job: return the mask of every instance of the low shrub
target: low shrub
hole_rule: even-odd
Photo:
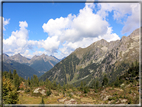
[[[55,93],[55,96],[59,96],[59,93]]]
[[[69,96],[71,99],[72,96],[69,92]]]
[[[26,88],[28,89],[25,89],[26,94],[27,93],[30,92],[30,89]]]
[[[52,92],[50,91],[52,90],[48,90],[46,93],[47,96],[50,96]]]
[[[40,93],[32,93],[32,96],[35,96],[38,97],[43,95]]]

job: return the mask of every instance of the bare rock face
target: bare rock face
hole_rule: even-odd
[[[8,60],[9,58],[10,57],[6,54],[3,54],[3,60]],[[0,58],[1,60],[1,56]]]
[[[131,38],[135,38],[133,37],[139,36],[141,31],[139,27],[138,29],[137,29],[130,34],[129,37]],[[142,28],[141,27],[141,29],[142,29]]]
[[[40,93],[45,96],[46,95],[45,90],[39,87],[37,88],[32,92],[35,93]]]
[[[29,59],[25,58],[27,57],[24,57],[19,53],[15,55],[10,57],[10,59],[20,63],[28,63],[29,61]]]

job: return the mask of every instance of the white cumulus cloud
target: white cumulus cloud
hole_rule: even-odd
[[[99,3],[98,6],[101,9],[96,13],[99,15],[103,18],[106,19],[106,17],[110,14],[108,13],[113,12],[113,16],[114,20],[115,20],[123,24],[125,26],[122,29],[122,34],[126,33],[130,33],[131,32],[137,28],[141,27],[139,26],[140,24],[140,4],[138,3]]]
[[[5,26],[9,24],[10,20],[11,19],[6,19],[3,17],[1,17],[0,18],[0,29],[1,27],[1,18],[3,19],[3,29],[5,32],[5,29],[6,31]]]
[[[50,19],[47,23],[44,23],[42,27],[44,31],[44,32],[48,33],[49,37],[46,39],[56,38],[54,39],[53,39],[54,45],[55,41],[57,42],[56,48],[57,47],[60,45],[62,45],[62,47],[59,47],[60,54],[60,56],[56,54],[58,57],[70,55],[69,54],[72,52],[77,48],[80,47],[84,48],[90,45],[94,42],[101,39],[102,38],[107,40],[108,41],[112,41],[120,39],[118,35],[114,33],[112,33],[112,27],[109,27],[109,23],[99,14],[92,13],[95,6],[95,4],[91,3],[85,3],[85,7],[84,8],[79,10],[79,14],[75,15],[70,14],[66,17],[62,17],[54,19]],[[48,47],[49,46],[45,43],[51,44],[50,43],[49,41],[45,41],[46,43],[42,42],[44,43],[44,48],[48,51],[47,46],[50,50],[50,47],[52,47],[52,45]],[[56,41],[61,41],[59,42]]]
[[[139,18],[140,8],[139,4],[135,3],[101,3],[97,4],[89,3],[85,3],[85,7],[84,8],[79,10],[79,13],[75,15],[70,13],[65,17],[59,17],[55,19],[51,19],[44,23],[43,23],[42,27],[44,32],[48,33],[48,37],[44,40],[28,40],[28,29],[27,31],[28,23],[25,21],[20,21],[19,24],[19,30],[15,31],[13,31],[10,37],[6,39],[3,40],[4,48],[4,52],[19,53],[28,57],[32,57],[34,55],[40,55],[44,53],[49,55],[51,54],[57,57],[58,58],[62,58],[68,55],[72,52],[77,48],[80,47],[84,48],[90,45],[94,42],[98,40],[103,39],[107,40],[108,42],[118,40],[121,38],[115,33],[113,33],[113,27],[109,25],[107,18],[109,14],[113,15],[113,19],[118,22],[124,25],[125,26],[121,29],[123,34],[129,32],[130,32],[139,27],[140,20]],[[94,11],[96,6],[99,8],[97,12],[95,14]],[[10,19],[8,20],[9,19],[5,20],[5,25],[7,25],[8,24]],[[34,51],[35,52],[31,54],[30,50]],[[43,47],[44,51],[39,50]]]
[[[47,51],[52,54],[55,52],[56,52],[56,49],[57,51],[60,44],[60,41],[58,40],[58,36],[52,36],[54,37],[49,37],[45,40],[43,40],[41,44],[43,48]]]
[[[12,32],[11,36],[8,38],[7,39],[3,39],[3,47],[4,45],[3,49],[4,53],[6,52],[17,53],[24,52],[26,48],[28,40],[28,30],[25,28],[29,26],[28,25],[26,21],[20,21],[19,23],[20,29]]]

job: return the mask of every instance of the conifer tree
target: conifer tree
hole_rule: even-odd
[[[97,79],[96,83],[95,87],[96,85],[96,89],[100,88],[99,87],[99,81]]]
[[[17,73],[14,77],[13,81],[14,85],[17,90],[19,89],[20,83],[18,74]]]
[[[64,81],[63,90],[66,91],[66,86]]]
[[[104,86],[108,84],[108,79],[105,73],[104,78],[102,84],[102,86]]]
[[[58,88],[57,87],[56,81],[54,79],[53,84],[54,89]]]
[[[31,88],[33,85],[33,78],[31,76],[30,83]]]
[[[3,77],[3,88],[2,86],[3,94],[3,103],[6,104],[16,104],[18,101],[18,95],[17,90],[12,84],[10,79],[8,78]]]
[[[30,78],[28,76],[27,85],[30,86]]]
[[[17,71],[15,69],[13,72],[13,78],[14,80],[16,73],[17,75]]]
[[[39,86],[39,80],[37,76],[38,75],[33,75],[33,82],[34,86]]]
[[[5,78],[8,78],[8,73],[9,72],[5,71],[4,70],[3,75]]]
[[[83,87],[83,82],[81,80],[80,90],[84,91],[83,90],[84,86]]]
[[[43,96],[40,104],[44,104]]]
[[[94,79],[92,83],[92,88],[94,88],[95,90],[96,85],[95,87],[96,83]]]
[[[114,84],[117,88],[120,84],[119,83],[119,79],[118,76]]]
[[[9,71],[9,78],[12,79],[13,79],[12,74],[10,69]]]
[[[61,88],[61,86],[59,82],[58,87],[60,90]]]

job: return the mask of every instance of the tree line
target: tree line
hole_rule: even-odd
[[[131,83],[129,82],[135,83],[140,78],[138,77],[139,71],[139,64],[137,61],[134,63],[132,63],[131,67],[127,70],[128,71],[116,79],[113,83],[109,83],[109,80],[106,74],[103,77],[102,83],[97,80],[92,80],[94,81],[90,84],[92,85],[88,85],[84,82],[82,82],[81,81],[80,86],[77,86],[72,84],[64,83],[61,87],[60,83],[57,84],[56,80],[50,81],[47,77],[45,81],[41,80],[35,75],[32,76],[34,77],[29,78],[29,76],[27,80],[26,80],[18,75],[16,70],[12,71],[14,72],[12,74],[10,69],[9,72],[5,71],[3,73],[3,88],[2,86],[3,94],[3,104],[14,104],[18,103],[18,95],[17,91],[19,90],[23,90],[27,93],[31,92],[32,94],[33,89],[35,89],[37,87],[42,86],[46,87],[46,96],[50,96],[52,92],[51,90],[55,90],[59,92],[62,92],[65,96],[65,92],[70,89],[72,89],[72,91],[75,91],[76,88],[78,91],[82,91],[83,93],[87,93],[91,90],[89,89],[94,89],[94,92],[98,92],[99,91],[103,88],[109,86],[116,87],[120,87],[121,84],[125,81],[127,81],[127,83]],[[24,82],[25,87],[24,88],[19,87],[22,82]],[[41,103],[44,103],[43,97]]]

